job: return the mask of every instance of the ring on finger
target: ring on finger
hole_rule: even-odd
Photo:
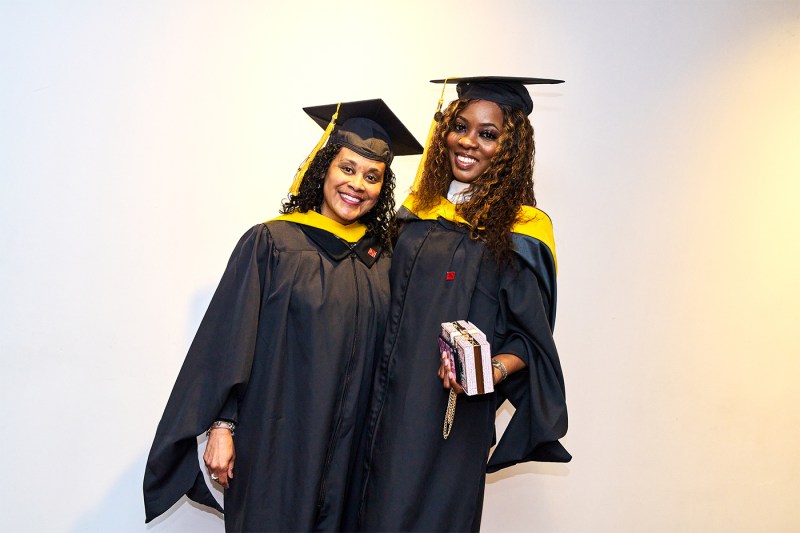
[[[210,478],[214,481],[218,481],[219,477],[215,474],[211,473],[210,476]]]

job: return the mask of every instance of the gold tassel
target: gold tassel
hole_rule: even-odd
[[[314,158],[318,152],[327,141],[335,126],[341,102],[337,106],[336,110],[331,119],[322,136],[317,144],[298,169],[291,187],[289,191],[291,195],[297,195],[301,184],[310,163]]]
[[[424,169],[433,134],[439,121],[441,121],[442,117],[441,109],[443,104],[444,93],[448,78],[445,78],[442,88],[442,92],[438,101],[437,109],[435,113],[427,136],[425,145],[415,177],[412,187],[412,193],[417,191]]]

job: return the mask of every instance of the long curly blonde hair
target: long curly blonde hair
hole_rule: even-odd
[[[468,201],[457,205],[456,212],[468,222],[474,237],[483,240],[489,250],[500,264],[510,260],[513,251],[510,230],[518,218],[521,205],[536,206],[533,185],[533,169],[535,148],[533,128],[527,116],[523,111],[500,105],[503,115],[503,130],[498,139],[498,148],[491,160],[489,168],[470,185],[471,196]],[[475,100],[462,100],[458,99],[449,104],[435,130],[421,178],[414,196],[415,209],[429,209],[438,204],[441,196],[446,196],[452,176],[446,138],[453,131],[458,114]]]

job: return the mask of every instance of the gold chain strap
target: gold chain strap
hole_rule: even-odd
[[[450,390],[448,401],[443,427],[443,438],[447,440],[453,427],[456,407],[457,394],[452,387]]]

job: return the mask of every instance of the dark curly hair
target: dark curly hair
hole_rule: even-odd
[[[281,214],[287,214],[297,211],[304,213],[310,210],[319,212],[323,202],[323,184],[329,168],[342,146],[341,144],[329,144],[319,150],[310,164],[302,181],[297,195],[290,194],[282,203]],[[395,203],[394,199],[395,177],[388,163],[385,170],[380,194],[374,207],[358,220],[367,226],[367,235],[376,236],[385,247],[390,245],[389,228],[395,214]]]
[[[469,223],[474,237],[482,239],[493,256],[501,264],[510,261],[513,256],[513,247],[509,230],[518,219],[521,205],[536,206],[533,188],[533,169],[535,148],[533,127],[524,111],[498,104],[503,114],[503,130],[498,139],[498,148],[491,160],[489,169],[470,185],[471,196],[468,201],[457,205],[456,212]],[[446,138],[455,128],[456,116],[475,99],[459,100],[450,103],[439,122],[432,138],[422,176],[415,195],[415,208],[424,210],[434,207],[442,196],[446,196],[452,176]]]

